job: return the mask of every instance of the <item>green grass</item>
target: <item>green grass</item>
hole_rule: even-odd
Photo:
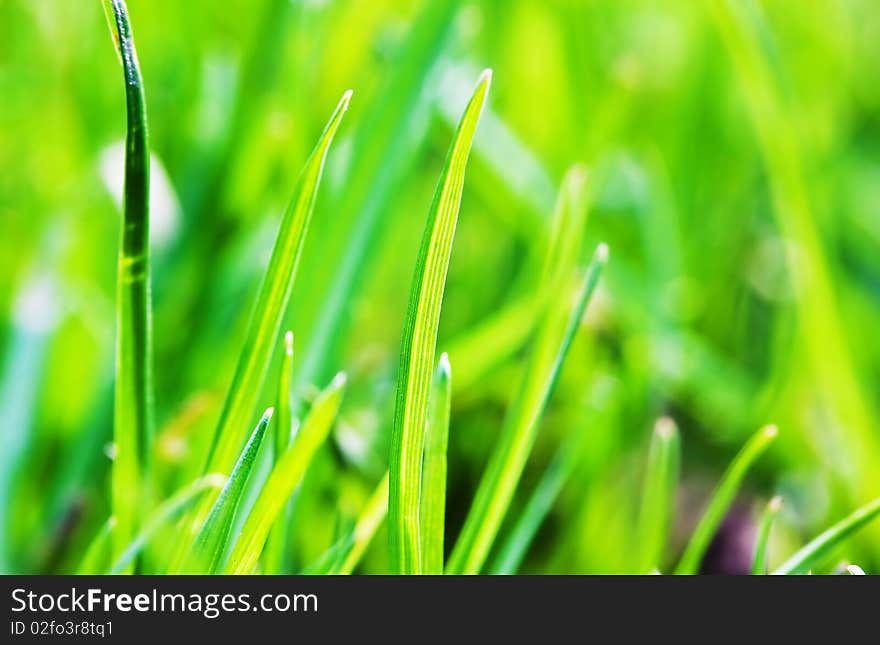
[[[776,496],[769,501],[761,517],[758,529],[755,545],[753,561],[751,572],[754,575],[766,575],[768,571],[767,558],[768,541],[773,523],[782,507],[783,501],[781,497]]]
[[[676,509],[676,495],[680,471],[680,454],[681,450],[679,431],[673,420],[666,416],[657,421],[653,431],[644,482],[639,518],[639,540],[641,547],[641,557],[640,572],[647,573],[661,570],[662,560],[666,551]]]
[[[429,410],[426,422],[421,489],[419,497],[420,516],[421,562],[420,568],[423,574],[438,575],[443,573],[446,501],[448,436],[449,432],[452,375],[448,355],[444,352],[440,357],[433,379],[432,387],[429,398]]]

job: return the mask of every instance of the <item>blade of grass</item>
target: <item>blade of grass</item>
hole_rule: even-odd
[[[846,567],[847,574],[852,575],[866,575],[864,570],[858,565],[851,564]]]
[[[229,471],[241,444],[243,428],[248,426],[260,393],[293,284],[312,214],[327,152],[348,106],[351,95],[350,89],[342,97],[309,159],[306,163],[294,189],[292,199],[282,219],[270,261],[254,307],[246,338],[213,439],[206,470],[225,473]]]
[[[278,384],[276,399],[277,419],[275,443],[273,455],[273,465],[277,465],[278,461],[287,449],[289,445],[292,427],[291,406],[291,396],[290,389],[293,359],[293,332],[287,331],[284,338],[284,352]],[[270,532],[265,551],[264,573],[273,574],[280,573],[284,566],[284,557],[287,540],[287,524],[289,509],[285,508],[282,512],[282,516]]]
[[[230,476],[213,505],[193,544],[186,561],[181,568],[173,573],[202,574],[214,574],[222,565],[222,560],[228,549],[230,540],[230,534],[236,512],[240,505],[248,480],[257,462],[257,457],[273,413],[273,408],[268,408],[253,431],[247,443],[239,456]]]
[[[106,571],[110,564],[112,556],[112,539],[116,524],[116,517],[110,516],[106,522],[102,525],[90,544],[76,571],[76,575],[97,575]]]
[[[784,563],[774,571],[774,575],[785,575],[802,574],[819,564],[824,557],[832,550],[853,534],[875,519],[880,513],[880,497],[857,510],[819,535],[792,556]]]
[[[341,574],[351,574],[362,558],[364,553],[387,514],[389,493],[389,474],[387,471],[369,499],[366,506],[358,518],[354,529],[351,547],[346,557],[336,573]]]
[[[674,512],[676,489],[679,475],[680,453],[680,441],[678,428],[670,417],[663,417],[655,424],[649,453],[639,516],[638,527],[639,543],[641,547],[640,572],[645,573],[659,570],[666,548]]]
[[[697,573],[703,557],[711,541],[734,499],[749,468],[756,461],[778,434],[777,426],[769,425],[759,430],[745,445],[731,463],[722,477],[675,570],[677,575],[691,575]]]
[[[291,446],[287,449],[271,472],[243,526],[225,569],[226,574],[245,574],[251,572],[262,551],[270,529],[311,462],[313,457],[328,435],[338,412],[344,392],[346,377],[340,372],[317,398]]]
[[[443,573],[445,523],[445,511],[447,476],[447,452],[450,415],[451,381],[451,369],[447,354],[443,353],[440,357],[435,375],[429,402],[429,411],[425,436],[422,482],[422,490],[420,495],[422,572],[431,575],[438,575]]]
[[[150,293],[149,216],[149,180],[150,158],[147,135],[147,121],[144,89],[125,0],[105,0],[104,8],[115,29],[114,41],[123,66],[127,118],[123,216],[121,225],[117,275],[116,342],[116,368],[114,418],[115,453],[111,482],[113,515],[118,519],[114,535],[114,552],[118,556],[137,531],[139,513],[144,504],[149,476],[149,460],[153,428],[152,331]]]
[[[600,244],[576,292],[573,305],[568,290],[561,289],[553,293],[533,342],[527,366],[514,401],[507,415],[499,442],[479,486],[477,494],[447,566],[447,573],[477,574],[484,564],[521,476],[536,436],[541,417],[555,385],[563,363],[607,259],[608,249],[605,244]],[[558,269],[546,273],[561,273]],[[561,279],[560,283],[565,284],[568,280]]]
[[[449,151],[428,216],[415,269],[402,337],[396,401],[391,439],[389,506],[390,551],[392,571],[399,573],[419,573],[421,564],[419,526],[419,502],[424,439],[426,424],[429,392],[443,295],[462,194],[466,164],[480,114],[490,86],[491,70],[485,70],[463,115]]]
[[[766,575],[768,570],[767,553],[767,548],[770,533],[773,523],[782,507],[783,501],[781,497],[775,496],[768,503],[762,515],[760,522],[756,541],[752,568],[751,571],[752,575]]]
[[[201,477],[173,495],[155,509],[149,516],[136,536],[127,546],[109,569],[109,574],[116,574],[123,573],[142,550],[150,541],[157,531],[170,525],[176,517],[192,506],[201,496],[210,491],[221,489],[225,485],[227,477],[217,474],[211,474]]]

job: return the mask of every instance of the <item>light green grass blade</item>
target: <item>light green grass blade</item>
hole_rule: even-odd
[[[336,573],[348,575],[352,573],[362,558],[366,550],[387,514],[389,493],[389,475],[387,471],[369,499],[367,504],[357,520],[353,534],[351,548]]]
[[[161,529],[168,527],[178,516],[193,505],[201,496],[210,491],[221,489],[228,478],[218,474],[209,474],[198,479],[175,494],[157,507],[150,515],[137,535],[126,547],[110,568],[109,573],[114,574],[123,573],[156,533]]]
[[[291,406],[291,379],[293,360],[293,335],[292,331],[287,331],[284,338],[284,353],[278,383],[278,388],[276,398],[276,412],[277,420],[275,432],[275,442],[273,456],[273,465],[277,463],[289,445],[292,427]],[[284,561],[287,539],[287,526],[288,508],[282,509],[282,515],[271,531],[266,545],[263,572],[269,574],[281,573],[284,566]]]
[[[689,542],[675,571],[679,575],[691,575],[697,573],[705,552],[734,499],[748,470],[779,433],[775,425],[768,425],[759,430],[745,445],[727,468]]]
[[[260,448],[273,414],[273,408],[268,408],[258,423],[241,453],[230,476],[213,505],[195,540],[186,562],[176,573],[199,574],[215,574],[223,564],[222,560],[229,547],[231,529],[249,478],[255,467]]]
[[[436,575],[443,573],[445,522],[445,511],[447,476],[447,453],[451,397],[451,369],[447,354],[443,352],[439,360],[430,397],[424,451],[421,498],[420,496],[422,573]]]
[[[113,514],[118,520],[114,534],[114,551],[117,556],[138,530],[140,511],[146,503],[153,424],[152,350],[149,233],[149,180],[150,158],[147,135],[147,121],[144,89],[125,0],[111,0],[104,5],[109,21],[111,13],[114,39],[123,67],[125,86],[127,119],[123,214],[120,231],[116,294],[116,369],[114,415],[114,433],[115,453],[111,481]]]
[[[770,533],[773,523],[782,507],[783,501],[781,497],[775,496],[768,503],[762,515],[757,534],[752,567],[751,572],[752,575],[766,575],[768,570],[767,553],[767,549]]]
[[[866,575],[864,570],[858,565],[851,564],[846,567],[846,573],[849,575]]]
[[[390,552],[392,571],[400,573],[420,573],[419,502],[424,439],[428,402],[442,299],[463,188],[465,169],[477,123],[490,86],[491,71],[486,69],[481,77],[456,132],[429,212],[415,269],[402,337],[396,401],[391,442],[389,505]]]
[[[344,391],[346,376],[340,372],[317,398],[292,444],[274,467],[251,510],[233,549],[225,570],[229,574],[246,574],[252,571],[262,552],[270,529],[311,462],[313,457],[328,435],[338,412]]]
[[[110,565],[112,556],[112,541],[116,523],[115,517],[111,516],[102,526],[91,542],[76,571],[76,575],[96,575],[104,573]]]
[[[861,529],[877,517],[880,513],[880,497],[857,510],[819,535],[801,549],[773,572],[776,575],[804,574],[817,565],[836,547],[857,531]]]
[[[607,261],[608,247],[601,243],[572,299],[569,289],[560,288],[569,281],[560,278],[559,292],[554,290],[555,300],[551,299],[535,337],[524,375],[513,403],[507,415],[499,442],[482,479],[475,499],[447,566],[447,573],[475,574],[480,572],[506,513],[536,437],[539,422],[556,382],[566,355],[599,279],[602,269]],[[555,271],[546,270],[547,275],[552,275]]]
[[[679,475],[680,455],[680,441],[678,428],[670,417],[662,417],[655,425],[647,464],[638,523],[638,532],[641,552],[639,572],[646,573],[659,570],[667,544],[674,514],[676,490]]]
[[[271,258],[253,311],[246,338],[212,443],[207,470],[215,472],[228,473],[241,445],[243,428],[248,427],[261,390],[289,298],[314,206],[327,152],[349,103],[351,91],[347,91],[342,97],[298,180],[289,205],[282,219]]]

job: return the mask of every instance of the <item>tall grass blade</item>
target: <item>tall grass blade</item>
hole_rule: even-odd
[[[127,546],[109,569],[109,574],[116,574],[123,573],[158,531],[169,526],[178,516],[189,508],[205,494],[211,491],[221,489],[225,484],[227,478],[218,474],[209,474],[198,479],[173,495],[155,509],[148,517],[140,531]]]
[[[420,497],[422,573],[435,575],[443,573],[444,540],[445,530],[445,511],[447,476],[447,453],[451,396],[451,369],[447,354],[443,352],[439,360],[430,397],[425,440],[422,479],[422,489]]]
[[[772,526],[782,507],[783,501],[781,497],[775,496],[768,503],[762,515],[757,534],[752,567],[751,571],[752,575],[766,575],[768,570],[767,553],[767,547]]]
[[[262,552],[270,529],[311,462],[313,457],[328,435],[340,407],[346,381],[346,376],[340,372],[317,398],[292,444],[275,465],[250,512],[232,551],[224,572],[234,574],[246,574],[252,571]]]
[[[745,445],[734,459],[723,475],[675,570],[677,575],[691,575],[697,573],[705,553],[710,543],[734,499],[749,468],[761,455],[778,434],[777,426],[769,425],[759,430]]]
[[[222,560],[229,547],[231,529],[249,478],[257,462],[257,457],[273,413],[273,408],[268,408],[252,433],[237,461],[230,476],[213,505],[195,540],[188,559],[180,571],[174,573],[215,574],[223,564]]]
[[[110,565],[112,556],[112,538],[117,523],[115,517],[111,516],[102,526],[91,542],[76,571],[76,575],[96,575],[104,573]]]
[[[804,574],[817,565],[836,547],[853,534],[875,519],[880,513],[880,497],[857,510],[819,535],[792,556],[772,573],[776,575]]]
[[[597,249],[592,260],[576,290],[573,305],[569,290],[563,288],[569,283],[563,270],[548,265],[545,275],[561,275],[549,302],[533,341],[530,356],[517,394],[505,420],[498,446],[492,456],[447,567],[447,572],[473,574],[480,572],[506,513],[536,437],[539,422],[559,375],[563,363],[607,259],[608,247],[602,243]]]
[[[443,294],[462,193],[466,164],[479,117],[490,86],[491,70],[485,70],[482,75],[455,134],[428,216],[416,265],[402,338],[396,401],[391,442],[389,505],[390,552],[392,570],[399,573],[419,573],[421,566],[419,524],[419,499],[421,487],[421,473],[429,391],[433,369],[439,320]]]
[[[120,231],[116,294],[116,369],[114,415],[114,432],[115,454],[111,481],[113,514],[118,520],[114,533],[114,551],[118,556],[137,531],[139,513],[146,501],[153,427],[152,334],[151,324],[149,229],[149,181],[150,159],[147,135],[147,121],[144,89],[125,0],[110,0],[104,6],[113,17],[115,43],[123,66],[127,115],[123,215]]]
[[[351,574],[360,561],[379,527],[387,515],[389,492],[389,474],[386,472],[369,499],[367,504],[357,520],[351,542],[351,548],[336,573],[343,574]]]
[[[641,554],[639,570],[643,573],[659,570],[667,544],[674,514],[676,490],[679,475],[680,455],[680,441],[678,428],[670,417],[662,417],[655,425],[650,448],[645,477],[638,523],[638,531]]]
[[[248,427],[261,390],[289,298],[314,206],[327,152],[349,103],[351,95],[350,89],[342,97],[297,181],[290,203],[282,219],[270,261],[254,307],[246,338],[230,388],[215,432],[206,470],[228,474],[242,441],[242,428]]]

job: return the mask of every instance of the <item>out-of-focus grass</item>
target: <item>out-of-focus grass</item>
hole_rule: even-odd
[[[494,69],[493,92],[474,142],[445,293],[437,347],[453,364],[445,532],[449,557],[499,435],[537,323],[534,299],[547,290],[540,271],[550,243],[554,197],[572,163],[585,162],[593,191],[584,249],[606,240],[614,253],[563,366],[488,562],[498,562],[538,489],[555,493],[519,556],[521,572],[637,571],[644,566],[645,545],[637,544],[650,427],[665,414],[680,426],[682,461],[668,543],[655,564],[665,573],[678,561],[716,482],[755,427],[775,421],[781,436],[749,472],[701,565],[704,571],[749,571],[764,503],[776,493],[786,499],[766,543],[767,567],[774,572],[805,542],[878,495],[880,464],[880,336],[880,188],[880,12],[872,0],[837,0],[819,5],[761,0],[730,2],[415,0],[215,3],[129,0],[150,119],[150,235],[153,273],[155,410],[151,494],[140,528],[201,473],[290,188],[344,89],[356,94],[326,167],[291,299],[278,323],[297,334],[291,393],[293,429],[313,407],[318,390],[340,369],[350,377],[329,442],[318,447],[291,504],[281,567],[303,571],[340,543],[333,570],[389,571],[382,505],[402,323],[426,211],[455,125],[480,68]],[[0,2],[0,443],[0,567],[3,571],[57,572],[114,565],[101,541],[108,518],[113,427],[116,258],[121,212],[126,99],[99,2]],[[273,338],[271,368],[229,455],[237,455],[260,410],[275,404],[283,353]],[[872,573],[880,566],[878,529],[869,528],[834,551]],[[138,565],[151,570],[175,532],[176,513],[137,552]],[[274,460],[262,450],[239,504],[252,509]],[[572,446],[561,484],[543,474],[557,472],[559,445]],[[819,573],[835,563],[816,560],[809,567]]]

